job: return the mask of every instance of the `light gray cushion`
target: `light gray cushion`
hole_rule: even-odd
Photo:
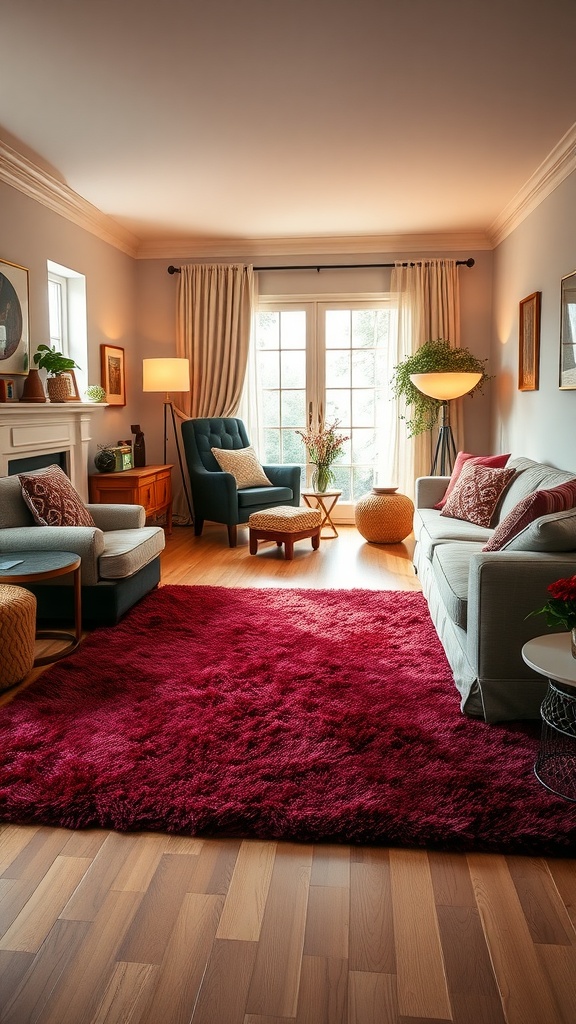
[[[468,541],[486,543],[492,535],[492,530],[461,520],[441,516],[438,510],[426,508],[416,509],[414,516],[414,530],[423,553],[430,559],[436,546],[452,541]]]
[[[525,458],[515,458],[508,461],[507,468],[514,468],[517,473],[505,491],[502,502],[497,514],[497,523],[501,522],[523,498],[537,490],[553,488],[574,479],[575,473],[559,470]]]
[[[468,580],[471,555],[481,550],[482,545],[478,543],[469,543],[465,545],[458,543],[445,543],[437,546],[434,552],[432,563],[435,580],[443,603],[450,619],[458,626],[466,630],[467,624]]]
[[[12,528],[24,526],[34,526],[34,519],[22,496],[22,488],[17,475],[0,477],[0,529]]]
[[[98,568],[100,579],[115,579],[124,578],[132,575],[155,558],[163,549],[165,545],[165,537],[163,529],[159,527],[145,527],[140,529],[109,531],[104,534],[104,550],[98,561]]]
[[[518,534],[511,539],[502,549],[508,551],[535,551],[539,552],[576,551],[576,509],[569,509],[562,512],[553,513],[542,517],[529,524]]]

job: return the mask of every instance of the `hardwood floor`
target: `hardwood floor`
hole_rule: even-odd
[[[153,834],[125,834],[0,825],[0,1024],[412,1024],[574,1024],[576,1016],[576,874],[574,860],[454,854],[398,849],[184,838]],[[261,545],[257,556],[248,555],[246,530],[240,530],[240,547],[229,550],[224,527],[208,527],[200,540],[187,528],[175,528],[163,557],[163,583],[269,587],[346,587],[420,589],[411,567],[412,542],[385,547],[365,544],[353,527],[339,527],[339,538],[325,541],[313,554],[309,540],[296,545],[294,561],[287,563],[275,545]]]

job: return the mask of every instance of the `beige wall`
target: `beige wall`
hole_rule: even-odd
[[[495,450],[508,450],[576,472],[576,391],[559,391],[560,279],[576,269],[576,173],[573,173],[494,251],[494,318],[491,362],[497,372],[493,409],[492,442]],[[540,385],[537,391],[521,393],[518,389],[518,347],[519,301],[536,291],[542,292],[540,367]]]

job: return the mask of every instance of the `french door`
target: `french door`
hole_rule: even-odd
[[[373,486],[379,474],[385,474],[385,440],[392,409],[389,401],[391,375],[389,336],[391,309],[387,299],[343,301],[315,300],[260,303],[256,326],[257,375],[265,461],[301,464],[303,486],[311,482],[311,469],[306,464],[306,450],[297,430],[305,430],[311,412],[313,425],[321,415],[327,424],[338,420],[338,431],[349,438],[333,468],[336,480],[335,487],[343,492],[339,505],[342,513]]]

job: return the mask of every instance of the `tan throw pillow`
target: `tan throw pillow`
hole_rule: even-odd
[[[515,475],[515,469],[494,468],[468,462],[464,466],[452,493],[439,515],[464,520],[483,527],[490,527],[496,509],[504,490]]]
[[[242,449],[227,450],[212,447],[211,451],[222,470],[232,474],[235,478],[238,489],[267,486],[273,486],[272,482],[266,476],[253,448],[250,446]]]
[[[93,518],[70,480],[59,466],[53,465],[29,474],[19,474],[18,478],[21,485],[23,498],[37,524],[43,526],[95,526]]]

